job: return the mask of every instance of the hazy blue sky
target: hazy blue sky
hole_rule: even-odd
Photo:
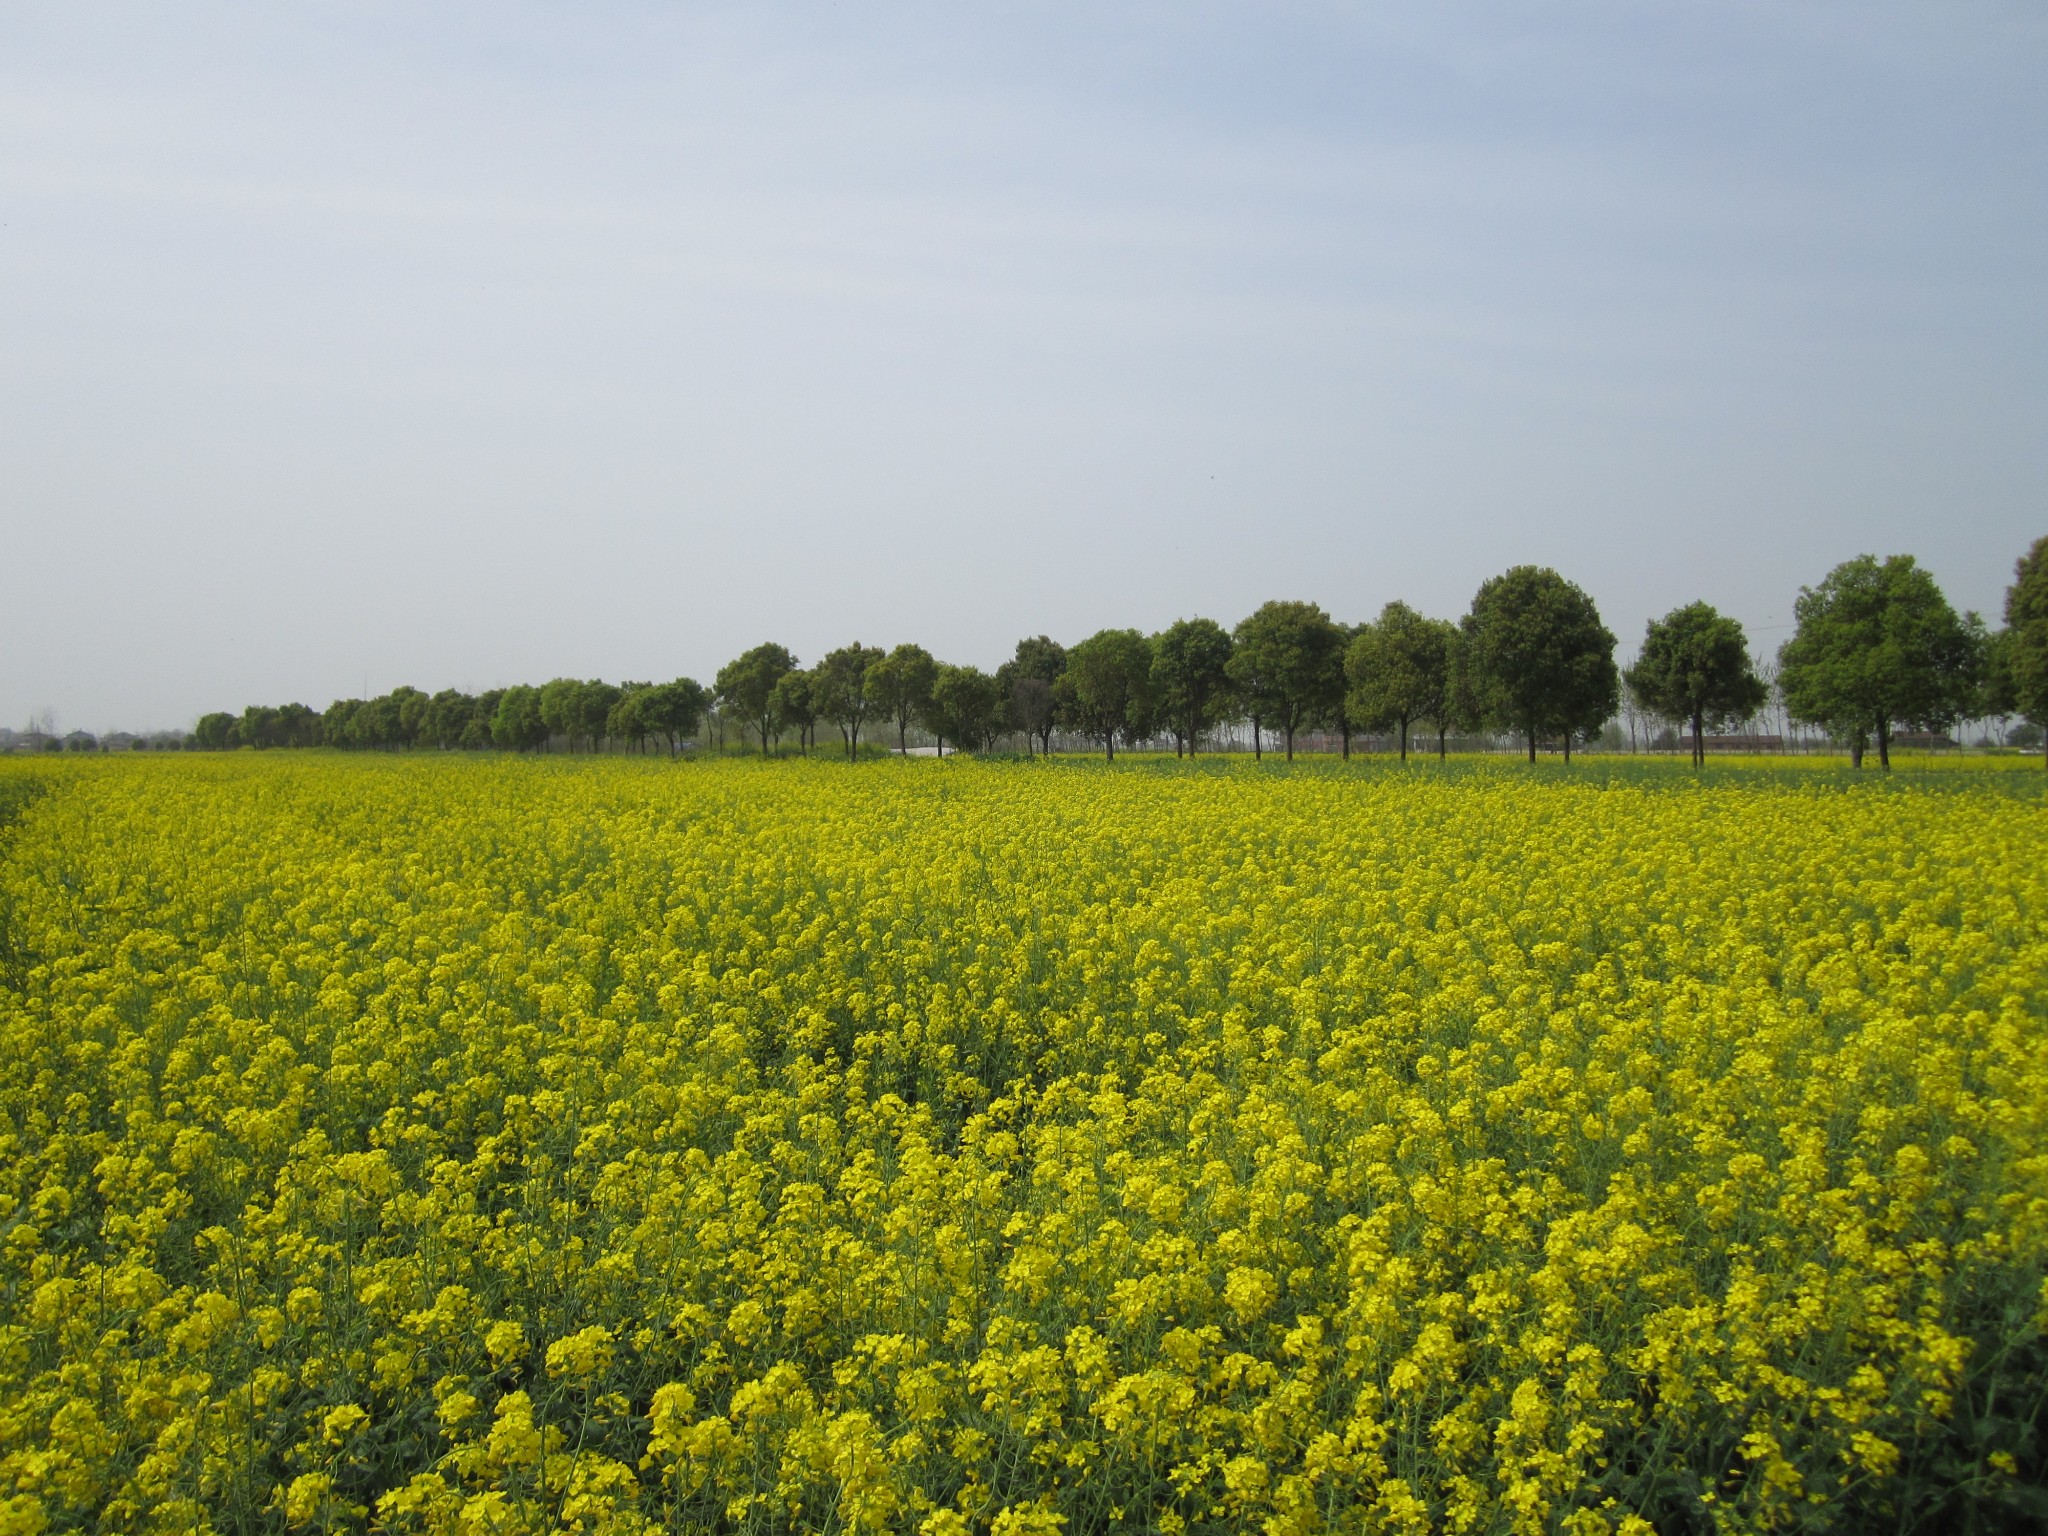
[[[1481,579],[1517,562],[1549,563],[1591,590],[1628,651],[1649,615],[1704,596],[1776,646],[1797,588],[1856,552],[1917,554],[1961,605],[1996,611],[2015,556],[2048,525],[2048,6],[2029,4],[1017,5],[13,4],[0,14],[0,725],[53,705],[65,727],[185,725],[201,710],[419,686],[696,674],[771,636],[809,660],[838,642],[919,640],[946,658],[994,665],[1021,634],[1240,616],[1268,596],[1310,597],[1350,620],[1395,597],[1456,617]]]

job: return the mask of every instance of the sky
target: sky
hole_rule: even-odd
[[[1021,636],[1241,617],[1267,598],[1310,598],[1350,622],[1396,598],[1456,618],[1482,580],[1518,563],[1548,564],[1589,590],[1628,655],[1650,616],[1705,598],[1775,650],[1799,589],[1857,553],[1914,554],[1960,607],[1997,614],[2016,557],[2048,528],[2048,17],[2040,4],[1150,4],[104,4],[12,0],[0,28],[0,725],[50,708],[63,729],[178,728],[213,708],[574,677],[706,679],[748,645],[776,638],[808,662],[840,643],[919,641],[944,659],[995,666]]]

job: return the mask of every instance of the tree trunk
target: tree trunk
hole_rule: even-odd
[[[1348,723],[1340,727],[1342,742],[1342,760],[1348,761],[1350,756],[1351,736],[1351,731]]]
[[[1527,731],[1527,759],[1529,764],[1534,765],[1536,761],[1536,736],[1533,727]]]
[[[1562,748],[1564,764],[1568,767],[1570,763],[1571,745],[1571,733],[1568,728],[1563,736]]]
[[[1439,721],[1439,759],[1441,764],[1447,761],[1447,727]]]
[[[1294,736],[1294,728],[1291,723],[1284,728],[1285,734],[1285,749],[1286,761],[1291,763],[1293,754]]]
[[[1703,770],[1704,758],[1703,718],[1701,713],[1695,712],[1692,717],[1693,739],[1693,764],[1696,770]]]
[[[1262,761],[1261,725],[1256,717],[1253,721],[1254,731],[1255,761]]]
[[[1889,720],[1880,719],[1877,724],[1876,734],[1881,771],[1890,772],[1889,753],[1889,745],[1891,730]]]
[[[1105,741],[1107,761],[1114,763],[1114,732],[1105,732]]]
[[[1399,756],[1401,763],[1406,764],[1408,754],[1409,719],[1404,714],[1399,720],[1400,735]]]

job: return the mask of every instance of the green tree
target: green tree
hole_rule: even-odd
[[[1174,737],[1177,758],[1185,745],[1188,756],[1195,755],[1201,735],[1215,726],[1231,694],[1229,665],[1233,647],[1230,635],[1212,619],[1180,619],[1152,638],[1152,685],[1158,713]]]
[[[298,748],[320,745],[320,716],[307,705],[295,701],[276,708],[273,728],[276,746]]]
[[[814,697],[819,713],[839,727],[849,761],[857,758],[862,725],[876,706],[866,688],[867,673],[885,656],[879,648],[857,643],[829,652],[815,669]]]
[[[1055,684],[1055,696],[1060,712],[1081,733],[1103,742],[1108,760],[1113,761],[1117,737],[1137,735],[1152,713],[1152,649],[1145,635],[1134,629],[1104,629],[1073,647],[1067,654],[1067,667]]]
[[[1876,740],[1881,767],[1888,771],[1890,741],[1895,727],[1943,727],[1968,710],[1983,656],[1980,626],[1954,612],[1930,574],[1910,556],[1875,557],[1863,554],[1834,568],[1818,587],[1803,588],[1795,605],[1796,632],[1780,651],[1780,683],[1788,711],[1797,719],[1825,726],[1833,735],[1849,734],[1853,764],[1861,767],[1863,738]]]
[[[264,706],[247,706],[235,727],[235,741],[259,751],[279,745],[278,714],[276,708]]]
[[[470,718],[465,724],[459,738],[458,745],[465,750],[485,750],[493,745],[492,725],[505,690],[487,690],[473,699]]]
[[[796,667],[796,659],[786,647],[771,642],[756,646],[721,668],[714,682],[717,700],[757,734],[764,757],[776,722],[774,696],[777,683]]]
[[[1042,635],[1018,641],[1012,658],[999,667],[996,676],[1011,726],[1025,735],[1028,753],[1035,738],[1040,751],[1050,755],[1050,738],[1059,716],[1053,687],[1067,666],[1067,649],[1048,637]]]
[[[1303,726],[1328,717],[1340,699],[1343,685],[1343,630],[1317,605],[1305,601],[1268,601],[1236,627],[1228,670],[1242,697],[1254,712],[1255,736],[1261,724],[1275,726],[1284,733],[1288,761],[1292,759],[1295,733]]]
[[[797,669],[785,673],[779,678],[771,695],[771,707],[777,726],[796,729],[799,737],[799,751],[806,757],[819,713],[817,698],[817,680],[815,672]]]
[[[646,690],[640,707],[649,729],[663,737],[672,758],[680,749],[681,742],[697,730],[708,702],[707,691],[695,680],[685,677]]]
[[[194,739],[199,747],[209,750],[225,750],[231,745],[237,722],[235,716],[223,711],[201,715],[194,729]]]
[[[595,679],[581,683],[577,693],[574,715],[580,732],[592,753],[599,751],[606,735],[611,714],[623,691],[617,686]]]
[[[351,736],[359,745],[371,749],[395,749],[408,744],[403,707],[406,702],[398,690],[366,701],[355,711],[350,723]]]
[[[387,696],[391,702],[395,728],[390,734],[390,744],[403,747],[412,747],[419,742],[430,699],[422,690],[409,686],[400,686]]]
[[[900,752],[907,750],[907,732],[909,725],[922,719],[928,708],[938,666],[929,652],[916,644],[900,644],[868,667],[863,684],[875,709],[885,718],[898,724]]]
[[[950,739],[959,747],[972,750],[989,750],[1002,727],[1004,716],[1003,702],[997,679],[975,667],[941,664],[937,670],[925,719],[926,726],[940,742],[941,756],[945,740]]]
[[[420,741],[442,750],[453,749],[460,745],[465,731],[471,722],[475,701],[457,689],[445,689],[434,694],[428,702],[420,727]]]
[[[347,749],[354,745],[353,718],[364,702],[354,699],[334,700],[321,715],[321,735],[324,742],[331,747]]]
[[[646,700],[652,689],[651,683],[626,681],[619,684],[619,697],[612,706],[605,723],[605,736],[614,741],[623,740],[633,752],[642,751],[652,728],[646,713]]]
[[[1710,727],[1718,730],[1753,715],[1768,694],[1751,661],[1742,625],[1703,602],[1695,602],[1648,623],[1641,654],[1625,673],[1625,681],[1637,701],[1647,712],[1691,729],[1693,766],[1704,765],[1704,732]]]
[[[2014,581],[2005,594],[2005,627],[1999,640],[1999,669],[2011,702],[2008,707],[2036,726],[2048,727],[2048,537],[2036,540],[2016,564]]]
[[[542,710],[542,690],[528,685],[516,685],[504,690],[492,719],[491,732],[493,741],[500,749],[524,751],[545,747],[550,730]]]
[[[1410,731],[1416,722],[1427,719],[1439,725],[1440,759],[1443,755],[1449,720],[1454,664],[1459,632],[1455,623],[1427,618],[1402,601],[1386,603],[1378,619],[1361,627],[1345,650],[1346,700],[1353,720],[1364,730],[1398,729],[1400,760],[1407,761]]]
[[[540,712],[550,737],[561,736],[567,739],[568,750],[573,753],[582,724],[582,683],[576,679],[558,676],[540,688]]]
[[[1547,567],[1519,566],[1482,584],[1462,625],[1475,700],[1488,721],[1525,737],[1530,763],[1535,761],[1538,737],[1561,736],[1567,763],[1574,737],[1595,734],[1618,709],[1620,678],[1613,659],[1615,639],[1602,623],[1591,597]]]

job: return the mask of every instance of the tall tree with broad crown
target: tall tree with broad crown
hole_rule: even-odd
[[[793,727],[798,731],[800,753],[807,757],[819,714],[817,699],[817,677],[815,671],[798,669],[787,672],[779,679],[771,695],[771,704],[778,726]]]
[[[866,689],[866,677],[871,667],[884,658],[881,649],[858,643],[829,652],[814,670],[814,698],[820,713],[840,729],[849,760],[856,759],[862,725],[875,706]]]
[[[1968,709],[1982,661],[1981,625],[1954,612],[1931,575],[1910,556],[1876,558],[1865,554],[1835,567],[1818,587],[1803,588],[1795,604],[1797,631],[1780,650],[1780,684],[1788,711],[1798,719],[1850,735],[1852,762],[1861,767],[1863,735],[1876,742],[1881,769],[1889,770],[1889,748],[1895,727],[1944,727]]]
[[[2036,540],[2016,564],[2014,581],[2007,591],[2004,605],[2005,628],[2000,637],[2000,670],[2010,694],[2012,707],[2032,724],[2048,728],[2048,537]],[[2048,762],[2048,730],[2044,730],[2044,762]]]
[[[675,756],[683,739],[696,730],[708,701],[706,690],[692,679],[685,677],[648,689],[641,705],[641,711],[650,729],[665,738],[671,757]]]
[[[1050,753],[1050,737],[1057,722],[1057,705],[1053,687],[1067,666],[1067,650],[1058,643],[1043,635],[1019,640],[1012,658],[998,668],[996,677],[1011,723],[1025,735],[1028,753],[1035,738],[1042,753]]]
[[[775,726],[774,690],[781,677],[796,669],[796,659],[786,647],[770,642],[755,646],[720,669],[714,686],[719,700],[757,734],[763,756],[767,756],[769,740]]]
[[[1002,696],[995,678],[973,666],[941,664],[937,670],[925,716],[925,724],[939,742],[942,756],[945,741],[951,739],[957,747],[970,750],[987,750],[1001,729],[1004,713]]]
[[[581,705],[582,683],[574,678],[557,677],[540,688],[541,716],[551,736],[560,735],[567,739],[569,750],[573,753],[582,722]]]
[[[1752,716],[1768,696],[1750,658],[1742,625],[1703,602],[1695,602],[1648,623],[1641,654],[1625,672],[1625,681],[1636,700],[1650,713],[1690,728],[1694,768],[1704,765],[1704,733],[1709,726],[1719,729]]]
[[[1358,725],[1370,730],[1398,727],[1400,760],[1407,761],[1410,728],[1421,719],[1439,723],[1440,758],[1447,728],[1458,628],[1452,622],[1427,618],[1402,601],[1386,603],[1378,619],[1361,627],[1346,650],[1347,702]]]
[[[503,692],[491,725],[492,738],[500,749],[526,751],[545,745],[550,731],[541,709],[542,690],[529,685],[514,685]]]
[[[1152,706],[1152,650],[1145,636],[1135,629],[1103,629],[1068,651],[1067,667],[1054,686],[1061,713],[1081,733],[1103,742],[1108,760],[1113,761],[1117,736],[1131,732],[1148,719]]]
[[[579,728],[590,750],[596,753],[607,735],[612,710],[619,701],[622,691],[618,686],[594,679],[583,683],[578,691],[575,713]]]
[[[1613,659],[1615,639],[1602,623],[1591,597],[1547,567],[1519,566],[1482,584],[1462,624],[1470,679],[1479,706],[1489,721],[1525,737],[1529,762],[1535,762],[1538,737],[1560,735],[1567,763],[1573,737],[1597,732],[1615,712],[1619,701],[1619,675]]]
[[[907,731],[910,724],[921,720],[928,706],[937,671],[936,660],[921,645],[899,644],[886,655],[869,664],[863,684],[872,704],[885,717],[898,725],[900,753],[907,751]]]
[[[1185,746],[1188,756],[1195,755],[1201,733],[1215,726],[1231,690],[1229,671],[1232,643],[1229,633],[1212,619],[1180,619],[1152,638],[1152,681],[1158,712],[1175,738],[1177,757]]]
[[[1287,758],[1291,762],[1297,729],[1327,716],[1342,697],[1344,633],[1320,606],[1310,602],[1274,600],[1266,603],[1236,626],[1228,669],[1241,694],[1255,710],[1255,730],[1258,720],[1278,727],[1284,734]]]

